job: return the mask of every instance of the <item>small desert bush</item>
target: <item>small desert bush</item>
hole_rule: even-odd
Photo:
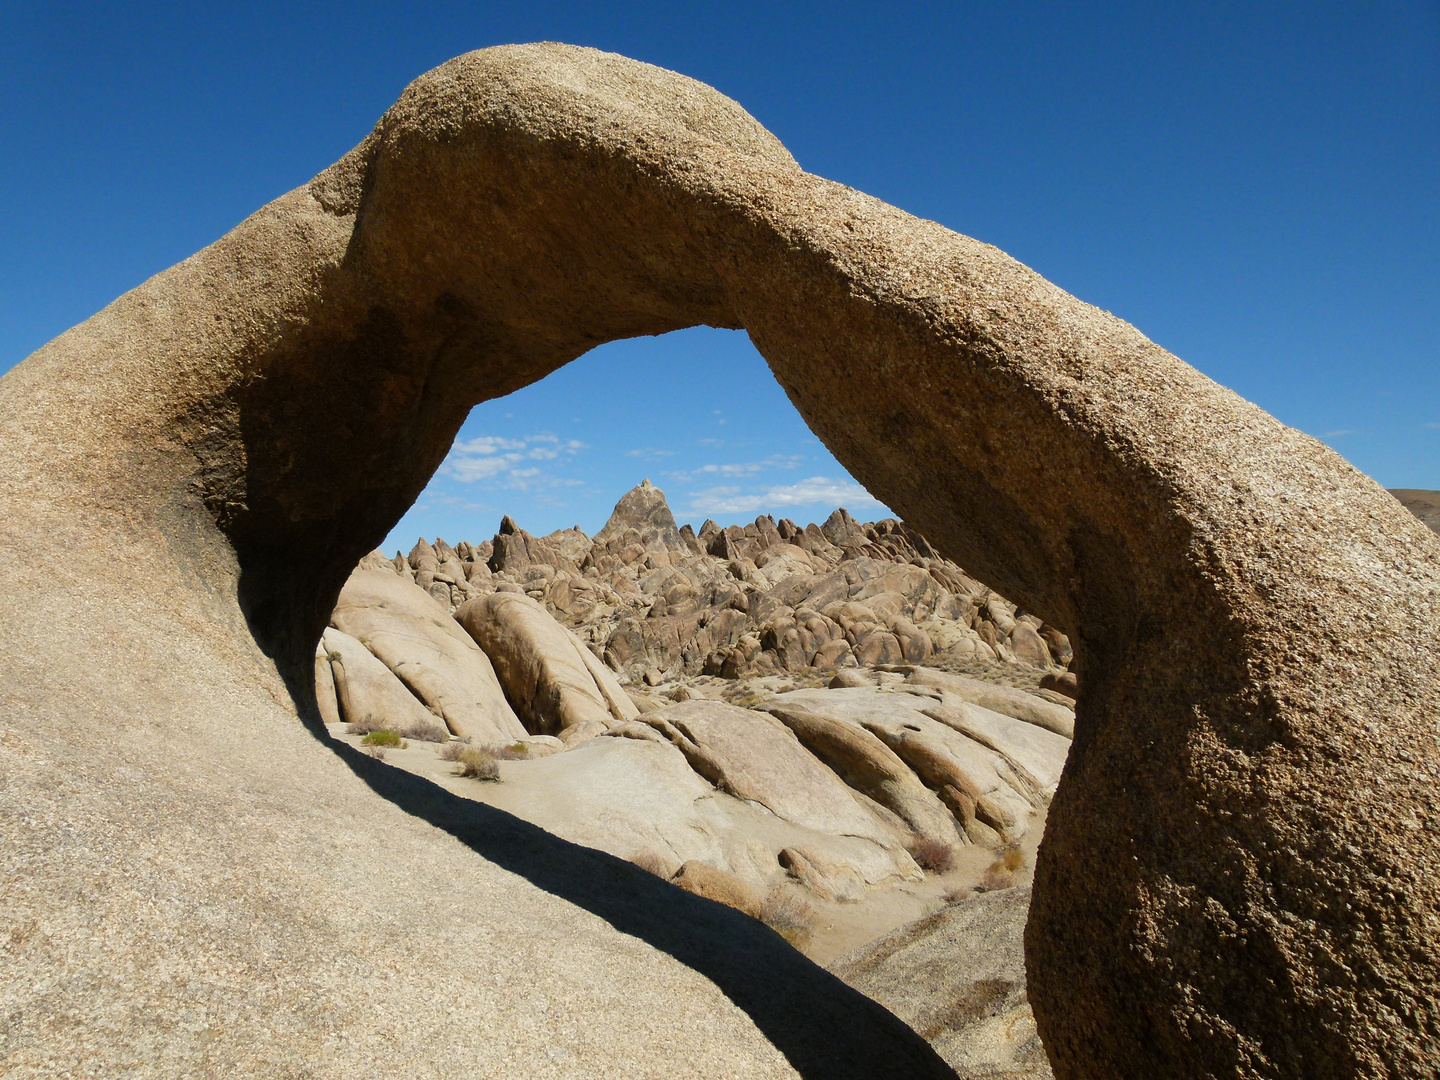
[[[916,837],[908,847],[909,852],[921,869],[930,872],[943,874],[954,867],[955,851],[953,846],[936,840],[920,837]]]
[[[1017,846],[1010,845],[997,852],[997,858],[985,872],[978,887],[980,891],[999,891],[1015,886],[1014,873],[1024,865],[1023,855]]]
[[[441,754],[442,759],[456,762],[455,775],[483,781],[499,781],[500,777],[497,758],[490,751],[458,742],[453,742],[446,745]]]
[[[526,760],[529,755],[529,747],[523,742],[516,742],[508,745],[490,749],[489,751],[497,760]]]
[[[360,745],[385,748],[406,748],[409,744],[403,740],[398,732],[392,729],[379,729],[368,732],[361,741]]]
[[[768,893],[761,907],[760,914],[761,921],[772,928],[794,946],[800,948],[808,941],[813,931],[816,912],[809,902],[793,888],[778,886]]]
[[[449,737],[447,729],[439,722],[419,722],[403,726],[393,725],[382,719],[367,714],[359,720],[348,725],[347,733],[364,735],[383,730],[392,730],[402,737],[431,742],[443,742]]]
[[[645,850],[631,855],[628,861],[640,868],[664,880],[669,880],[672,875],[672,870],[663,858],[653,851]]]

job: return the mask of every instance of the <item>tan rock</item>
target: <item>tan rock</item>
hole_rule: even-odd
[[[932,669],[918,668],[907,669],[908,682],[921,687],[933,687],[962,701],[1036,725],[1069,739],[1073,737],[1075,720],[1073,711],[1055,703],[1046,701],[1024,691]]]
[[[822,832],[863,837],[889,847],[899,846],[882,824],[853,800],[844,783],[801,744],[790,730],[773,716],[706,699],[694,699],[642,715],[641,720],[657,729],[685,754],[695,771],[728,794],[761,804],[780,818]]]
[[[1049,1080],[1052,1074],[1027,997],[1023,940],[1031,889],[1014,887],[948,906],[897,930],[830,965],[830,970],[895,1013],[926,1038],[960,1075],[1012,1080]]]
[[[504,743],[525,737],[526,731],[507,700],[490,660],[447,612],[416,588],[393,574],[358,568],[346,582],[331,616],[332,625],[365,643],[429,710],[441,718],[452,734],[486,743]]]
[[[931,791],[927,790],[907,765],[875,735],[859,726],[830,718],[804,707],[771,704],[767,710],[794,732],[802,744],[849,785],[898,815],[917,835],[929,840],[952,846],[961,842],[952,816]]]
[[[314,668],[315,674],[314,682],[317,707],[322,721],[328,725],[341,723],[336,687],[331,666],[330,654],[322,641],[317,646]]]
[[[410,737],[438,738],[444,734],[443,721],[424,707],[390,669],[359,641],[332,627],[323,633],[321,645],[330,661],[340,721],[366,728],[375,723]]]
[[[1197,373],[1120,320],[1073,298],[999,251],[804,170],[739,106],[700,84],[612,55],[547,43],[475,52],[417,80],[355,152],[37,352],[0,378],[0,638],[0,718],[23,715],[23,738],[65,752],[6,754],[2,848],[28,871],[6,885],[7,915],[35,931],[0,970],[10,1013],[75,1018],[45,1041],[45,1071],[76,1073],[144,1047],[149,1060],[191,1067],[182,1013],[228,1018],[206,1043],[207,1069],[242,1074],[260,1045],[273,1062],[326,1061],[337,1076],[396,1076],[423,1058],[444,1075],[516,1071],[553,1052],[574,1054],[572,1072],[668,1075],[681,1051],[703,1075],[816,1073],[838,1059],[856,1076],[936,1074],[911,1033],[813,982],[759,937],[727,952],[716,932],[684,954],[718,966],[714,982],[577,907],[603,907],[595,889],[563,901],[485,862],[472,820],[408,818],[298,727],[286,686],[306,686],[331,602],[355,563],[424,486],[471,406],[536,380],[603,341],[701,324],[746,328],[804,418],[857,479],[976,576],[1073,634],[1085,685],[1079,744],[1050,813],[1027,929],[1031,1000],[1059,1076],[1307,1077],[1343,1069],[1374,1076],[1424,1075],[1436,1059],[1440,835],[1432,826],[1440,672],[1440,539],[1343,458]],[[71,569],[106,562],[167,570],[97,585]],[[501,992],[477,956],[498,953],[530,993]],[[536,1025],[536,999],[607,1023]],[[313,989],[324,972],[341,1002],[316,1025]],[[161,972],[207,970],[225,980],[189,979],[183,1002]],[[167,897],[163,927],[153,926],[135,896]],[[879,549],[866,533],[834,528],[845,550]],[[485,1064],[456,1032],[485,1031]],[[112,928],[104,951],[83,947],[97,925]],[[117,873],[98,876],[88,853],[100,850]],[[113,767],[121,729],[127,768]]]
[[[640,713],[616,679],[577,638],[530,597],[512,593],[497,593],[470,600],[455,613],[457,621],[491,659],[500,681],[520,717],[534,734],[557,735],[570,745],[583,735],[601,734],[613,723],[632,719]]]

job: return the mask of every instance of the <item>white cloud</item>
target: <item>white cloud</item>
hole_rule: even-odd
[[[1360,433],[1356,430],[1346,429],[1325,432],[1323,438],[1333,438],[1354,435]]]
[[[748,476],[773,469],[793,469],[806,459],[799,455],[773,455],[763,461],[755,462],[716,464],[708,464],[692,470],[669,472],[663,474],[681,484],[689,484],[704,478],[728,478]]]
[[[577,440],[562,440],[551,433],[540,433],[516,439],[484,435],[455,443],[437,473],[467,484],[483,484],[488,487],[527,489],[545,475],[534,466],[520,468],[522,463],[532,461],[552,461],[565,456],[573,456],[588,446]],[[556,477],[555,483],[566,483]]]
[[[758,513],[783,507],[822,504],[830,509],[842,505],[849,507],[878,506],[883,505],[857,483],[833,480],[825,477],[813,477],[790,485],[773,486],[761,491],[746,492],[737,486],[722,486],[690,493],[688,511],[693,514],[710,516]]]
[[[649,461],[658,461],[673,456],[677,452],[673,450],[653,448],[643,448],[626,451],[624,456]]]

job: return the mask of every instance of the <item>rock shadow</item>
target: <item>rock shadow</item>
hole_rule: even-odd
[[[748,1016],[805,1080],[840,1080],[844,1078],[958,1078],[925,1040],[885,1009],[806,958],[770,928],[730,908],[683,891],[623,860],[567,841],[504,811],[460,797],[425,779],[379,761],[329,736],[319,719],[307,718],[307,727],[332,750],[380,797],[451,835],[485,859],[528,880],[537,887],[602,918],[620,932],[634,936],[709,979]]]

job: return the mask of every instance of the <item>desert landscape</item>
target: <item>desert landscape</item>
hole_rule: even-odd
[[[695,1077],[1422,1078],[1440,1061],[1440,551],[1431,492],[1388,492],[1335,451],[1208,378],[1111,313],[1078,300],[1000,250],[809,172],[743,107],[702,82],[597,49],[542,42],[465,53],[413,81],[360,144],[332,166],[38,350],[0,379],[0,890],[0,1064],[8,1077]],[[682,524],[648,479],[621,495],[604,528],[533,535],[507,515],[490,537],[421,538],[407,553],[374,550],[441,467],[471,407],[535,383],[606,342],[700,325],[744,330],[811,431],[896,518]]]
[[[1050,1076],[1025,995],[1021,940],[1036,849],[1074,730],[1069,639],[969,577],[896,520],[862,525],[840,508],[821,526],[762,519],[746,527],[678,528],[661,491],[646,481],[625,495],[594,540],[574,529],[536,538],[505,518],[493,539],[478,543],[418,542],[408,556],[367,555],[348,581],[316,653],[317,701],[333,735],[458,794],[496,807],[570,840],[626,859],[685,889],[753,916],[921,1029],[951,1065],[989,1075]],[[891,933],[950,970],[943,985],[908,990],[936,1023],[887,998],[882,981],[897,964]],[[951,904],[1004,889],[1012,896],[956,912],[962,924],[912,925]],[[962,959],[968,951],[983,961],[966,979]]]
[[[1050,1077],[1024,986],[1023,932],[1036,853],[1073,734],[1077,683],[1069,638],[974,580],[898,520],[859,523],[840,507],[820,526],[762,517],[748,526],[677,526],[663,493],[646,480],[624,495],[594,539],[575,528],[535,538],[506,516],[491,539],[476,543],[419,540],[408,554],[368,554],[348,580],[316,652],[316,697],[330,736],[463,797],[494,806],[568,840],[621,857],[685,890],[751,915],[910,1024],[963,1076]],[[1437,493],[1396,492],[1413,512]]]

